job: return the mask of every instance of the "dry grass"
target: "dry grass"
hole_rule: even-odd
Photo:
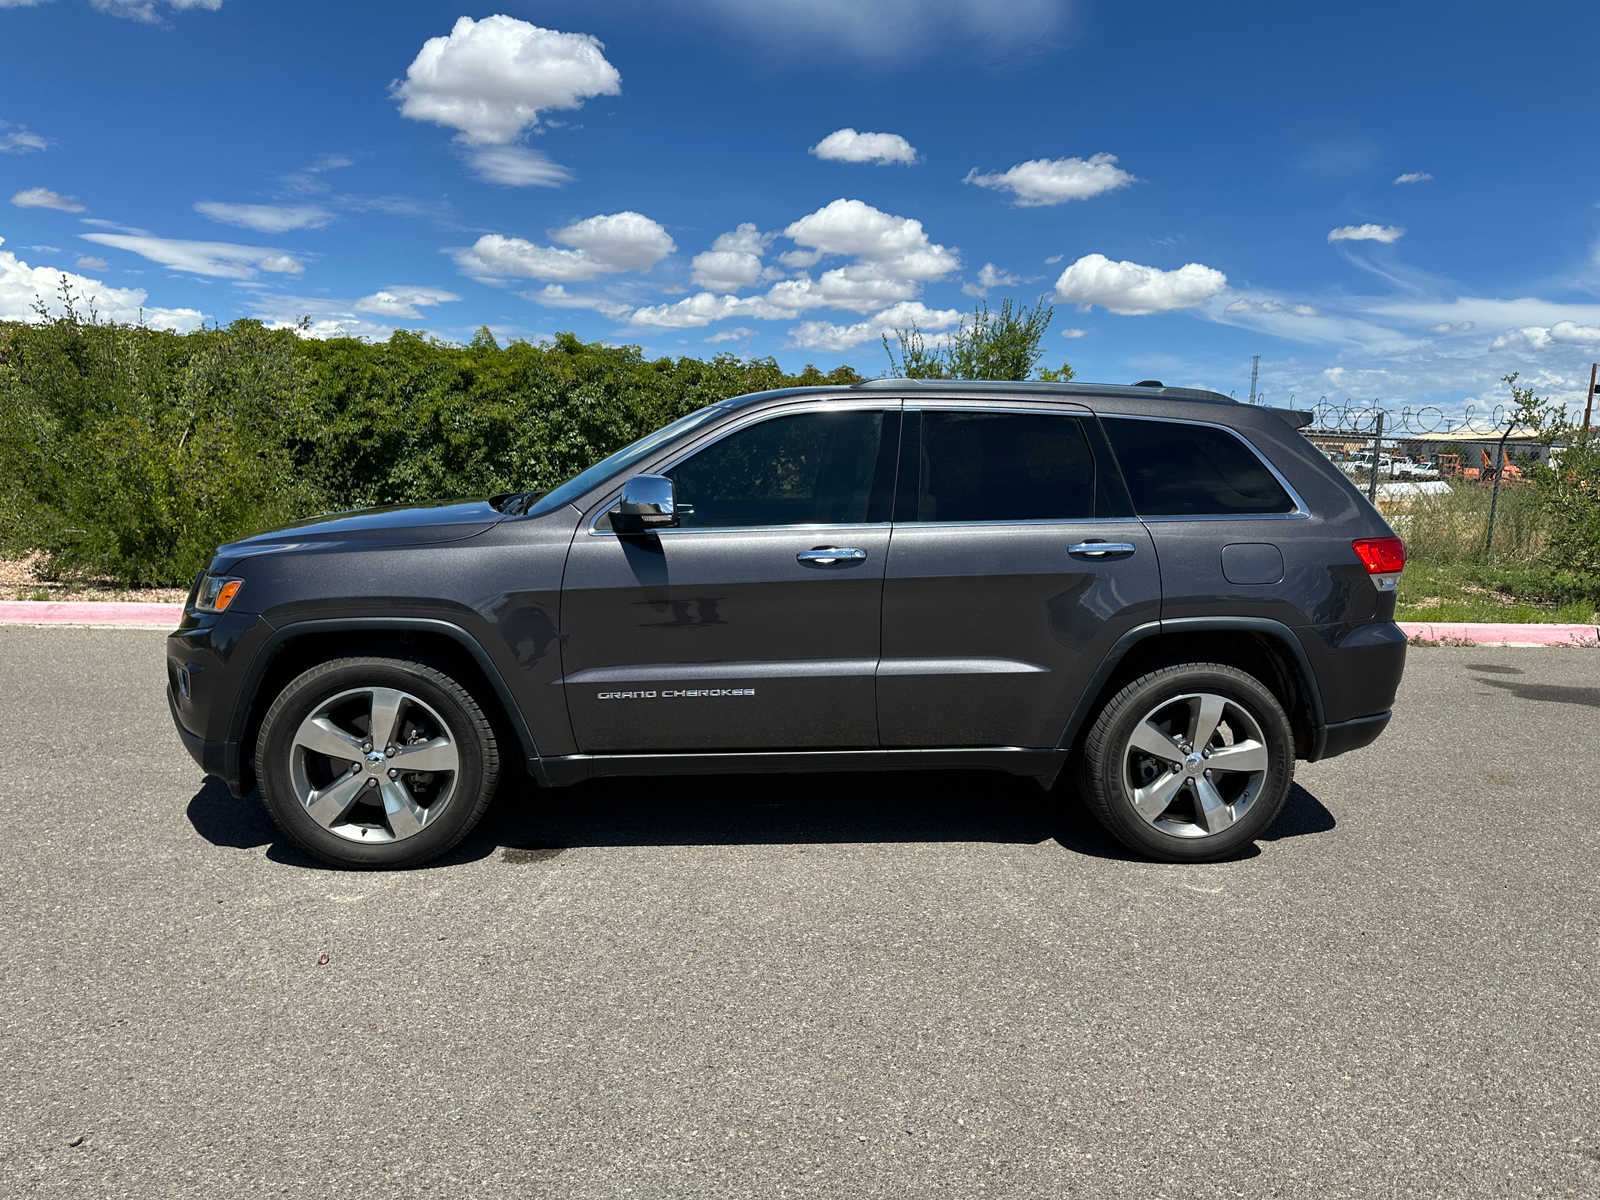
[[[185,599],[187,592],[182,588],[133,588],[122,585],[113,580],[96,577],[79,577],[48,580],[41,578],[38,572],[44,556],[36,552],[20,558],[0,558],[0,600],[72,601],[125,601],[179,603]]]

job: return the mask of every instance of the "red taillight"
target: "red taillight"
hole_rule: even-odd
[[[1369,574],[1374,575],[1400,573],[1403,569],[1406,561],[1403,541],[1398,536],[1354,540],[1352,548]]]

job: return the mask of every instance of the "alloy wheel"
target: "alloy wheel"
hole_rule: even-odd
[[[1134,728],[1124,749],[1122,779],[1128,801],[1145,822],[1166,834],[1194,839],[1219,834],[1241,819],[1262,794],[1271,758],[1259,721],[1238,701],[1216,693],[1199,692],[1168,698],[1146,713]]]

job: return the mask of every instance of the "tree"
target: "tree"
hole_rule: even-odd
[[[985,380],[1024,380],[1030,377],[1043,354],[1041,343],[1053,317],[1053,308],[1041,299],[1030,309],[1024,309],[1008,298],[995,313],[981,300],[971,317],[966,319],[940,344],[931,344],[917,325],[893,330],[899,356],[886,333],[882,338],[892,374],[904,378],[943,378]],[[1062,382],[1072,377],[1072,368],[1064,363],[1061,368],[1042,372],[1039,378]]]

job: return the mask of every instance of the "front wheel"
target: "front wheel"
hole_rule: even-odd
[[[360,868],[413,865],[441,855],[462,840],[487,809],[498,775],[498,754],[492,726],[470,692],[444,671],[415,660],[361,657],[335,660],[310,669],[285,686],[264,717],[256,744],[256,772],[264,805],[279,828],[309,854],[336,865]]]
[[[1084,742],[1082,769],[1085,800],[1107,831],[1136,852],[1171,861],[1204,861],[1227,856],[1258,837],[1280,813],[1293,780],[1294,746],[1291,724],[1276,696],[1256,678],[1236,668],[1213,662],[1164,667],[1133,680],[1105,705]]]

